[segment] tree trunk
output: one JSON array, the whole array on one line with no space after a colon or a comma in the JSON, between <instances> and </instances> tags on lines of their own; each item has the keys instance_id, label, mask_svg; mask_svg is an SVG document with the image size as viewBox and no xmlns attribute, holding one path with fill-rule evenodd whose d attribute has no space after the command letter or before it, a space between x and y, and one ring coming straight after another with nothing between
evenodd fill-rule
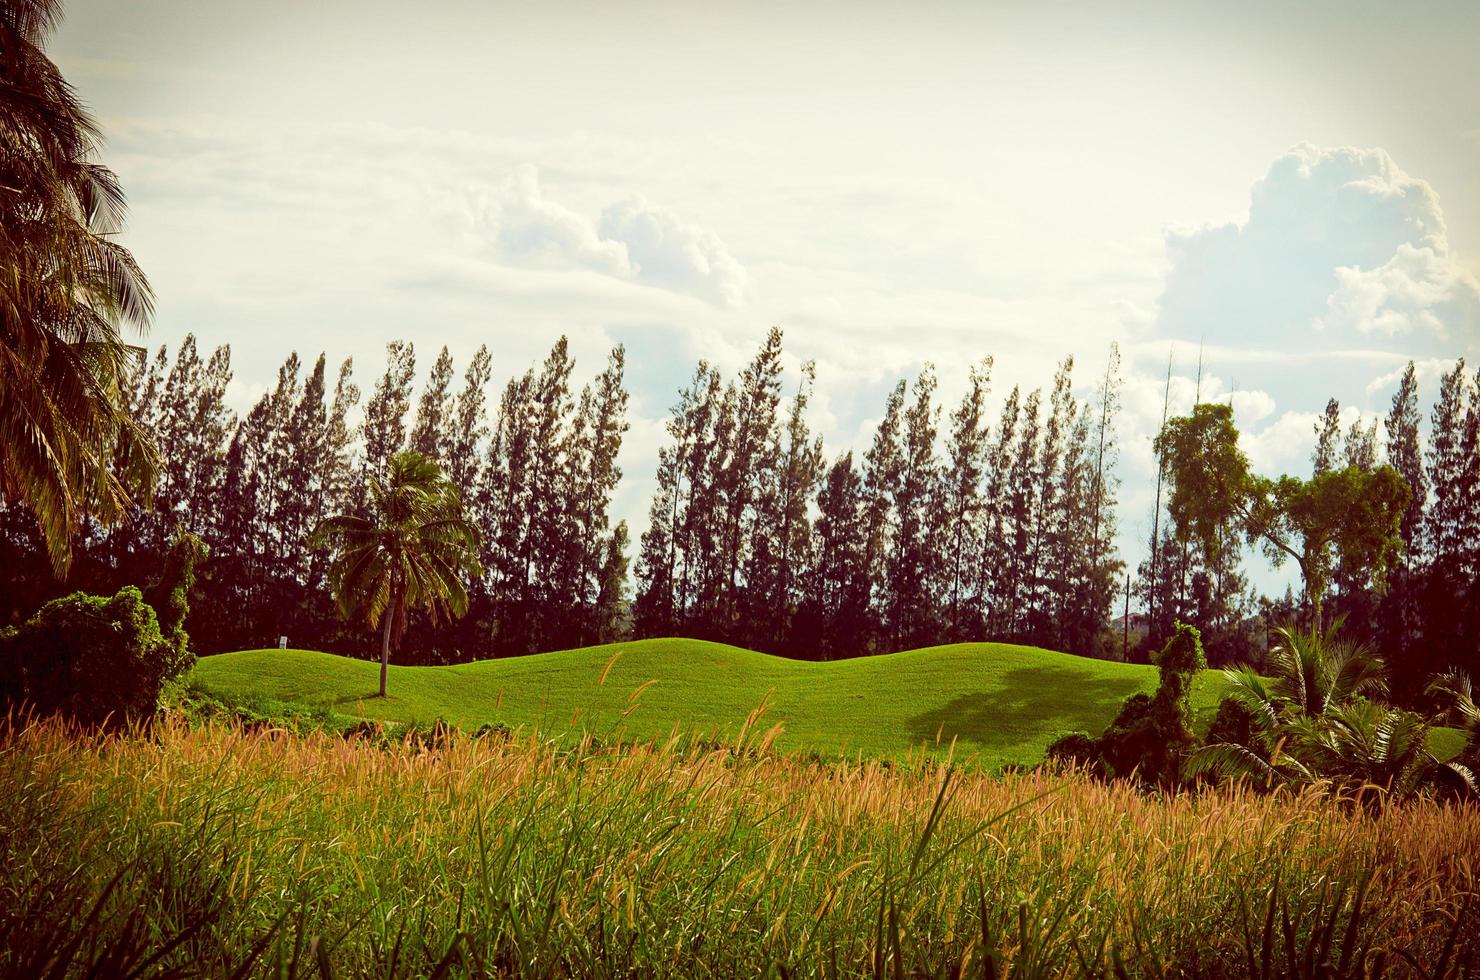
<instances>
[{"instance_id":1,"label":"tree trunk","mask_svg":"<svg viewBox=\"0 0 1480 980\"><path fill-rule=\"evenodd\" d=\"M387 683L388 663L392 628L392 624L396 611L394 602L383 613L379 696L383 698L387 696Z\"/></svg>"}]
</instances>

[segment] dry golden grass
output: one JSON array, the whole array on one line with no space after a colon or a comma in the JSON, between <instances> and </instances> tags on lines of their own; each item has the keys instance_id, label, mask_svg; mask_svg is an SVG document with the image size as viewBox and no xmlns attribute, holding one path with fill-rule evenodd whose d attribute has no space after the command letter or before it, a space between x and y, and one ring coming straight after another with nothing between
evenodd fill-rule
<instances>
[{"instance_id":1,"label":"dry golden grass","mask_svg":"<svg viewBox=\"0 0 1480 980\"><path fill-rule=\"evenodd\" d=\"M1475 969L1480 809L1433 803L1335 800L1318 792L1266 797L1239 789L1164 797L1063 773L958 774L938 765L819 765L769 752L769 736L749 731L733 746L645 745L571 751L527 741L452 737L427 746L166 723L146 737L84 737L49 722L6 734L0 754L1 969L33 969L81 936L71 965L141 962L178 939L155 964L209 973L332 970L339 975L883 975L1132 975L1285 975L1325 961L1333 974Z\"/></svg>"}]
</instances>

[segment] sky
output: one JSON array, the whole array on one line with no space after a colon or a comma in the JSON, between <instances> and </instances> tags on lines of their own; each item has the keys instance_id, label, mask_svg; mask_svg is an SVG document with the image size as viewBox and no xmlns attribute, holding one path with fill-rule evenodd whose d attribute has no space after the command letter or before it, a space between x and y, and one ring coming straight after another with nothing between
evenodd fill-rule
<instances>
[{"instance_id":1,"label":"sky","mask_svg":"<svg viewBox=\"0 0 1480 980\"><path fill-rule=\"evenodd\" d=\"M1120 545L1134 567L1150 531L1154 477L1151 449L1171 357L1173 413L1203 398L1233 401L1246 452L1260 472L1308 473L1316 414L1335 396L1350 419L1384 414L1404 363L1417 362L1424 413L1454 357L1480 358L1480 3L1468 2L1163 3L745 2L512 3L363 0L72 0L49 52L97 115L132 207L125 239L159 294L150 344L231 345L236 374L229 397L240 412L260 395L289 351L352 358L367 392L394 337L414 341L423 375L444 343L462 368L480 343L492 350L496 382L523 371L566 334L583 377L596 374L612 344L626 344L632 416L616 513L642 529L666 413L699 357L738 371L773 323L784 328L790 363L817 361L812 419L831 453L866 446L892 383L934 363L948 411L974 361L994 356L993 410L1013 385L1049 386L1056 362L1073 354L1077 393L1087 399L1113 341L1125 359ZM1265 588L1278 588L1290 570L1254 572Z\"/></svg>"}]
</instances>

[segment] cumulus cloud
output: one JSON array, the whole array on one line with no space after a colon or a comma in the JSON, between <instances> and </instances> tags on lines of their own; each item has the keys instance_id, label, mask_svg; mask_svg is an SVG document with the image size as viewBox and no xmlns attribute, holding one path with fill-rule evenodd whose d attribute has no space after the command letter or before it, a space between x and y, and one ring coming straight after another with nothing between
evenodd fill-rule
<instances>
[{"instance_id":1,"label":"cumulus cloud","mask_svg":"<svg viewBox=\"0 0 1480 980\"><path fill-rule=\"evenodd\" d=\"M671 211L650 205L640 198L633 198L603 210L598 227L603 239L624 243L637 275L646 281L702 296L727 308L739 306L743 300L746 286L746 271L714 233L683 221Z\"/></svg>"},{"instance_id":2,"label":"cumulus cloud","mask_svg":"<svg viewBox=\"0 0 1480 980\"><path fill-rule=\"evenodd\" d=\"M1437 385L1440 378L1454 368L1456 361L1452 358L1414 359L1415 377L1421 389L1432 391ZM1365 393L1369 396L1395 391L1406 369L1406 365L1378 376L1367 384Z\"/></svg>"},{"instance_id":3,"label":"cumulus cloud","mask_svg":"<svg viewBox=\"0 0 1480 980\"><path fill-rule=\"evenodd\" d=\"M560 270L586 270L698 297L719 306L738 307L744 301L747 273L717 234L683 220L673 212L635 197L605 208L597 221L544 195L536 167L523 165L497 187L475 192L473 223L476 235L486 244L496 261L511 265Z\"/></svg>"},{"instance_id":4,"label":"cumulus cloud","mask_svg":"<svg viewBox=\"0 0 1480 980\"><path fill-rule=\"evenodd\" d=\"M1244 222L1169 233L1166 241L1170 264L1157 319L1163 333L1253 344L1277 344L1284 349L1359 343L1379 347L1418 340L1441 346L1472 342L1480 317L1480 285L1451 261L1444 219L1437 194L1427 182L1405 173L1383 149L1319 148L1303 143L1282 156L1253 187L1248 217Z\"/></svg>"},{"instance_id":5,"label":"cumulus cloud","mask_svg":"<svg viewBox=\"0 0 1480 980\"><path fill-rule=\"evenodd\" d=\"M1447 255L1431 246L1417 247L1403 242L1389 261L1372 270L1347 267L1336 269L1337 287L1328 298L1328 314L1318 322L1323 329L1329 326L1388 337L1409 333L1426 334L1445 339L1473 337L1480 328L1480 283L1447 260Z\"/></svg>"},{"instance_id":6,"label":"cumulus cloud","mask_svg":"<svg viewBox=\"0 0 1480 980\"><path fill-rule=\"evenodd\" d=\"M602 239L589 218L544 197L536 167L525 165L520 167L495 190L479 194L477 213L478 225L496 257L510 264L559 269L580 268L623 277L631 275L633 267L623 242Z\"/></svg>"}]
</instances>

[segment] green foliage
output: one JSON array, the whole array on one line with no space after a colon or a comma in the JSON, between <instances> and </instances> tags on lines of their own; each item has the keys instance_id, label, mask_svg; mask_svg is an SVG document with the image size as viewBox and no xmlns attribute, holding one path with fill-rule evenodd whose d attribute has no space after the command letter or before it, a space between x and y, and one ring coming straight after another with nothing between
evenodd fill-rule
<instances>
[{"instance_id":1,"label":"green foliage","mask_svg":"<svg viewBox=\"0 0 1480 980\"><path fill-rule=\"evenodd\" d=\"M1190 416L1169 419L1154 443L1172 486L1168 509L1181 540L1194 542L1215 560L1229 543L1223 531L1233 524L1253 543L1261 544L1274 562L1292 559L1299 565L1316 628L1320 629L1322 603L1338 568L1347 582L1360 582L1380 589L1403 546L1401 531L1412 494L1405 479L1390 465L1367 469L1352 465L1340 470L1321 468L1309 481L1288 475L1272 479L1253 474L1240 448L1230 406L1199 404Z\"/></svg>"},{"instance_id":2,"label":"green foliage","mask_svg":"<svg viewBox=\"0 0 1480 980\"><path fill-rule=\"evenodd\" d=\"M1255 747L1258 722L1255 712L1241 699L1231 696L1225 696L1219 703L1217 712L1209 728L1206 740L1209 743L1226 743L1251 748Z\"/></svg>"},{"instance_id":3,"label":"green foliage","mask_svg":"<svg viewBox=\"0 0 1480 980\"><path fill-rule=\"evenodd\" d=\"M145 594L145 599L155 611L161 633L174 649L174 658L168 669L169 676L176 676L193 665L194 657L190 650L188 634L185 629L185 622L189 612L189 598L195 583L197 565L205 560L209 551L200 538L192 534L183 533L176 536L166 557L165 566L159 578Z\"/></svg>"},{"instance_id":4,"label":"green foliage","mask_svg":"<svg viewBox=\"0 0 1480 980\"><path fill-rule=\"evenodd\" d=\"M1233 423L1231 406L1219 404L1197 404L1190 416L1170 419L1154 442L1154 448L1166 469L1166 476L1171 485L1168 508L1175 525L1185 540L1196 541L1208 554L1216 554L1223 545L1221 531L1244 504L1251 479L1248 460L1238 447L1238 433Z\"/></svg>"},{"instance_id":5,"label":"green foliage","mask_svg":"<svg viewBox=\"0 0 1480 980\"><path fill-rule=\"evenodd\" d=\"M1135 777L1144 784L1174 785L1180 780L1182 760L1197 742L1193 729L1192 699L1194 678L1207 667L1197 628L1179 622L1172 637L1154 658L1160 678L1155 694L1137 693L1126 699L1116 717L1097 739L1078 732L1051 744L1048 757L1082 763L1098 775L1121 778Z\"/></svg>"},{"instance_id":6,"label":"green foliage","mask_svg":"<svg viewBox=\"0 0 1480 980\"><path fill-rule=\"evenodd\" d=\"M138 364L138 350L125 339L124 327L144 332L153 316L153 294L145 277L118 237L126 211L124 194L115 174L98 161L101 139L97 124L44 49L61 16L61 0L13 0L0 5L0 60L5 78L0 88L0 268L0 502L24 502L34 515L53 571L60 576L70 565L75 531L85 517L106 525L116 522L153 486L157 458L151 441L128 411L126 390Z\"/></svg>"},{"instance_id":7,"label":"green foliage","mask_svg":"<svg viewBox=\"0 0 1480 980\"><path fill-rule=\"evenodd\" d=\"M386 695L386 673L392 640L404 633L409 611L424 607L435 624L440 615L463 616L470 600L463 576L478 578L483 572L476 556L479 543L478 531L466 518L461 495L433 460L409 450L390 456L384 478L374 477L370 480L368 516L346 513L327 518L313 531L312 546L330 549L334 555L326 577L341 617L382 625L380 696Z\"/></svg>"},{"instance_id":8,"label":"green foliage","mask_svg":"<svg viewBox=\"0 0 1480 980\"><path fill-rule=\"evenodd\" d=\"M1282 628L1279 632L1282 642L1269 653L1267 679L1246 668L1227 672L1229 693L1203 747L1191 757L1188 772L1230 778L1242 777L1266 788L1325 780L1350 791L1371 786L1402 797L1439 782L1473 792L1473 775L1463 759L1441 762L1433 752L1432 721L1417 714L1367 699L1367 695L1386 691L1384 664L1367 645L1345 641L1335 633ZM1441 682L1437 689L1454 694Z\"/></svg>"},{"instance_id":9,"label":"green foliage","mask_svg":"<svg viewBox=\"0 0 1480 980\"><path fill-rule=\"evenodd\" d=\"M0 695L14 704L24 704L41 713L60 713L88 726L109 722L119 725L150 718L157 709L163 686L186 669L175 646L161 634L155 614L136 587L126 587L110 598L77 593L47 603L19 629L0 637L0 675L5 685Z\"/></svg>"}]
</instances>

